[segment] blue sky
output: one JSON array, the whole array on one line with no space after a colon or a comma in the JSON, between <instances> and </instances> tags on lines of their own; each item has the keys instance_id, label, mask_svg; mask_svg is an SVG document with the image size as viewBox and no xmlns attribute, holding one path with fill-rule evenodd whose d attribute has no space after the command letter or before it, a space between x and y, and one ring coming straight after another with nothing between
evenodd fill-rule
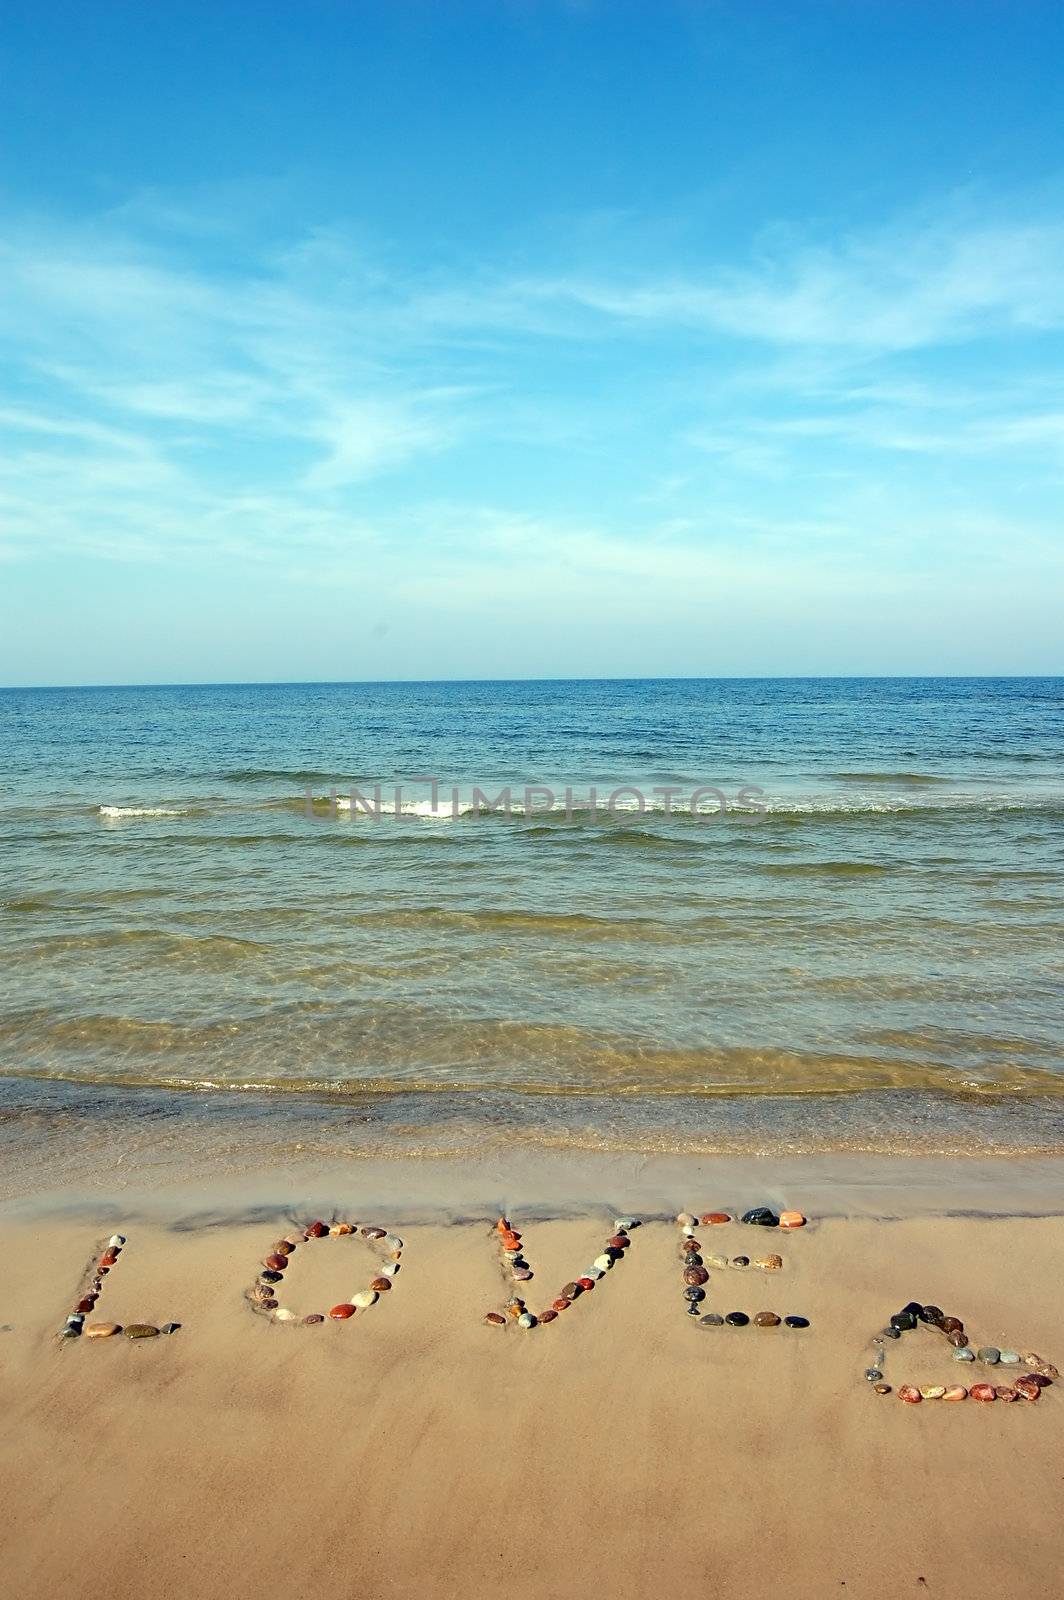
<instances>
[{"instance_id":1,"label":"blue sky","mask_svg":"<svg viewBox=\"0 0 1064 1600\"><path fill-rule=\"evenodd\" d=\"M283 0L78 4L7 0L0 52L0 590L0 683L373 678L1061 671L1064 461L1064 126L1058 101L1064 14L1058 4L563 0Z\"/></svg>"}]
</instances>

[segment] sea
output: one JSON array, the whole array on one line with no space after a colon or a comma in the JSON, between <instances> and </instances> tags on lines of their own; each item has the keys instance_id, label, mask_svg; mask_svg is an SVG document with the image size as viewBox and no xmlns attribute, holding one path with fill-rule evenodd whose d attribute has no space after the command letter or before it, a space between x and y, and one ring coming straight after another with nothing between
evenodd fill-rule
<instances>
[{"instance_id":1,"label":"sea","mask_svg":"<svg viewBox=\"0 0 1064 1600\"><path fill-rule=\"evenodd\" d=\"M805 1150L1056 1152L1064 1144L1064 678L839 678L276 684L0 690L0 1115L17 1128L47 1118L137 1117L154 1128L189 1119L279 1148L316 1141L357 1152L443 1154L518 1147L674 1152Z\"/></svg>"}]
</instances>

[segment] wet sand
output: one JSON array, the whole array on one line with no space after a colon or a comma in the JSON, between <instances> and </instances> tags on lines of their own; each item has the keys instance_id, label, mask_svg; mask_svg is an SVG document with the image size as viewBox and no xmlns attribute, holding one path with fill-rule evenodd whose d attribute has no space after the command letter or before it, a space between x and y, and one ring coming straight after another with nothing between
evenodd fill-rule
<instances>
[{"instance_id":1,"label":"wet sand","mask_svg":"<svg viewBox=\"0 0 1064 1600\"><path fill-rule=\"evenodd\" d=\"M848 1174L746 1162L622 1169L557 1163L519 1171L438 1162L291 1173L180 1183L113 1171L0 1207L5 1286L0 1353L5 1422L0 1441L4 1586L21 1600L90 1585L116 1598L350 1593L476 1598L510 1589L566 1600L593 1589L616 1600L705 1593L814 1600L833 1594L876 1600L885 1594L1056 1597L1064 1542L1058 1518L1064 1383L1034 1403L909 1406L874 1394L864 1378L872 1334L909 1299L933 1302L964 1320L975 1342L1032 1350L1064 1366L1064 1208L1056 1166L1024 1172L924 1165L923 1187L868 1159ZM271 1242L317 1213L399 1230L405 1243L395 1288L347 1323L283 1327L254 1312L244 1297ZM669 1209L789 1202L810 1213L810 1226L792 1235L734 1225L699 1231L706 1251L783 1255L782 1272L712 1272L705 1309L806 1314L810 1329L698 1329L683 1312L677 1226L649 1202ZM539 1310L600 1251L615 1212L650 1213L623 1261L549 1327L490 1329L482 1318L508 1298L489 1197L508 1181L507 1204L535 1272L527 1303ZM377 1258L365 1240L332 1239L296 1248L283 1296L297 1313L323 1311L368 1283ZM179 1333L148 1342L56 1340L100 1242L116 1228L129 1238L95 1313L99 1320L181 1322ZM923 1327L886 1348L889 1382L943 1383L1009 1375L954 1363L944 1338Z\"/></svg>"}]
</instances>

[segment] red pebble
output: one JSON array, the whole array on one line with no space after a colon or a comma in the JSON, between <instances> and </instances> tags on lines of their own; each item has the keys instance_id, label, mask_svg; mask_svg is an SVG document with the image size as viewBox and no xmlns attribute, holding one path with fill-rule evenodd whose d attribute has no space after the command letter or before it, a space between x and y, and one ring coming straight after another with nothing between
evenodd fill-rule
<instances>
[{"instance_id":1,"label":"red pebble","mask_svg":"<svg viewBox=\"0 0 1064 1600\"><path fill-rule=\"evenodd\" d=\"M564 1297L558 1297L553 1303L553 1307L556 1312L559 1312L570 1307L571 1301Z\"/></svg>"},{"instance_id":2,"label":"red pebble","mask_svg":"<svg viewBox=\"0 0 1064 1600\"><path fill-rule=\"evenodd\" d=\"M1017 1393L1028 1401L1036 1401L1040 1396L1042 1384L1036 1376L1025 1375L1018 1378L1014 1386Z\"/></svg>"},{"instance_id":3,"label":"red pebble","mask_svg":"<svg viewBox=\"0 0 1064 1600\"><path fill-rule=\"evenodd\" d=\"M313 1238L320 1238L328 1234L328 1226L322 1221L318 1220L311 1223L305 1231L304 1237L308 1239Z\"/></svg>"},{"instance_id":4,"label":"red pebble","mask_svg":"<svg viewBox=\"0 0 1064 1600\"><path fill-rule=\"evenodd\" d=\"M270 1254L264 1260L264 1265L269 1269L274 1271L283 1272L286 1268L288 1264L288 1257L280 1254Z\"/></svg>"},{"instance_id":5,"label":"red pebble","mask_svg":"<svg viewBox=\"0 0 1064 1600\"><path fill-rule=\"evenodd\" d=\"M631 1243L627 1236L618 1234L607 1240L607 1248L616 1251L623 1251Z\"/></svg>"},{"instance_id":6,"label":"red pebble","mask_svg":"<svg viewBox=\"0 0 1064 1600\"><path fill-rule=\"evenodd\" d=\"M728 1214L720 1212L706 1214L702 1216L701 1221L703 1225L710 1225L723 1224L732 1220Z\"/></svg>"},{"instance_id":7,"label":"red pebble","mask_svg":"<svg viewBox=\"0 0 1064 1600\"><path fill-rule=\"evenodd\" d=\"M992 1402L997 1398L995 1386L988 1383L977 1383L970 1388L969 1392L970 1398L985 1402Z\"/></svg>"},{"instance_id":8,"label":"red pebble","mask_svg":"<svg viewBox=\"0 0 1064 1600\"><path fill-rule=\"evenodd\" d=\"M346 1304L337 1305L330 1309L329 1316L331 1319L340 1320L348 1319L355 1314L355 1308L352 1304Z\"/></svg>"},{"instance_id":9,"label":"red pebble","mask_svg":"<svg viewBox=\"0 0 1064 1600\"><path fill-rule=\"evenodd\" d=\"M486 1323L492 1326L505 1326L506 1322L506 1317L496 1312L489 1312L485 1319Z\"/></svg>"},{"instance_id":10,"label":"red pebble","mask_svg":"<svg viewBox=\"0 0 1064 1600\"><path fill-rule=\"evenodd\" d=\"M897 1392L900 1399L907 1403L914 1404L922 1402L922 1396L918 1387L910 1385L903 1385L898 1388Z\"/></svg>"},{"instance_id":11,"label":"red pebble","mask_svg":"<svg viewBox=\"0 0 1064 1600\"><path fill-rule=\"evenodd\" d=\"M100 1257L100 1267L103 1268L113 1266L117 1261L117 1253L113 1251L109 1251Z\"/></svg>"},{"instance_id":12,"label":"red pebble","mask_svg":"<svg viewBox=\"0 0 1064 1600\"><path fill-rule=\"evenodd\" d=\"M546 1324L556 1320L558 1313L552 1309L548 1309L539 1315L537 1320L541 1324Z\"/></svg>"},{"instance_id":13,"label":"red pebble","mask_svg":"<svg viewBox=\"0 0 1064 1600\"><path fill-rule=\"evenodd\" d=\"M78 1303L75 1309L77 1314L86 1314L92 1310L96 1301L96 1296L87 1296Z\"/></svg>"},{"instance_id":14,"label":"red pebble","mask_svg":"<svg viewBox=\"0 0 1064 1600\"><path fill-rule=\"evenodd\" d=\"M581 1288L585 1292L589 1292L595 1288L595 1280L589 1277L580 1277L577 1281Z\"/></svg>"}]
</instances>

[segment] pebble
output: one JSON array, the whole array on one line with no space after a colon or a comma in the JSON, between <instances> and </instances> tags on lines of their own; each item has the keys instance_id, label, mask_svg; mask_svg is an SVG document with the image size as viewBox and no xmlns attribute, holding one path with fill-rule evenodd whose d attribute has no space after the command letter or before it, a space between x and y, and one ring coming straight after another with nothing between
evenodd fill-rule
<instances>
[{"instance_id":1,"label":"pebble","mask_svg":"<svg viewBox=\"0 0 1064 1600\"><path fill-rule=\"evenodd\" d=\"M940 1307L932 1305L927 1305L920 1308L917 1314L918 1319L929 1325L941 1325L944 1315Z\"/></svg>"},{"instance_id":2,"label":"pebble","mask_svg":"<svg viewBox=\"0 0 1064 1600\"><path fill-rule=\"evenodd\" d=\"M963 1324L957 1317L947 1316L942 1319L942 1328L947 1334L958 1331L963 1331Z\"/></svg>"},{"instance_id":3,"label":"pebble","mask_svg":"<svg viewBox=\"0 0 1064 1600\"><path fill-rule=\"evenodd\" d=\"M698 1255L702 1247L700 1242L693 1238L685 1240L682 1245L682 1250L685 1256L693 1256Z\"/></svg>"},{"instance_id":4,"label":"pebble","mask_svg":"<svg viewBox=\"0 0 1064 1600\"><path fill-rule=\"evenodd\" d=\"M87 1326L84 1330L85 1338L103 1338L113 1336L122 1332L122 1326L116 1323L94 1323Z\"/></svg>"},{"instance_id":5,"label":"pebble","mask_svg":"<svg viewBox=\"0 0 1064 1600\"><path fill-rule=\"evenodd\" d=\"M562 1295L571 1301L575 1300L581 1292L581 1287L578 1282L570 1282L563 1287Z\"/></svg>"},{"instance_id":6,"label":"pebble","mask_svg":"<svg viewBox=\"0 0 1064 1600\"><path fill-rule=\"evenodd\" d=\"M278 1305L277 1299L271 1296L258 1302L262 1309L271 1310L276 1309Z\"/></svg>"},{"instance_id":7,"label":"pebble","mask_svg":"<svg viewBox=\"0 0 1064 1600\"><path fill-rule=\"evenodd\" d=\"M532 1280L533 1275L532 1271L526 1267L514 1269L512 1274L513 1280L523 1282Z\"/></svg>"},{"instance_id":8,"label":"pebble","mask_svg":"<svg viewBox=\"0 0 1064 1600\"><path fill-rule=\"evenodd\" d=\"M273 1252L284 1256L288 1256L294 1251L295 1247L291 1242L286 1239L276 1241L272 1247Z\"/></svg>"},{"instance_id":9,"label":"pebble","mask_svg":"<svg viewBox=\"0 0 1064 1600\"><path fill-rule=\"evenodd\" d=\"M899 1398L907 1403L914 1404L921 1402L922 1396L919 1388L911 1385L900 1385L897 1391Z\"/></svg>"},{"instance_id":10,"label":"pebble","mask_svg":"<svg viewBox=\"0 0 1064 1600\"><path fill-rule=\"evenodd\" d=\"M352 1303L342 1303L331 1308L328 1314L331 1319L338 1320L345 1320L351 1317L355 1314L356 1308Z\"/></svg>"},{"instance_id":11,"label":"pebble","mask_svg":"<svg viewBox=\"0 0 1064 1600\"><path fill-rule=\"evenodd\" d=\"M799 1329L808 1328L810 1325L809 1320L803 1316L795 1315L789 1315L784 1317L784 1323L788 1328Z\"/></svg>"},{"instance_id":12,"label":"pebble","mask_svg":"<svg viewBox=\"0 0 1064 1600\"><path fill-rule=\"evenodd\" d=\"M780 1256L775 1254L759 1258L754 1258L754 1265L759 1269L765 1271L775 1271L780 1270L783 1266L783 1261Z\"/></svg>"},{"instance_id":13,"label":"pebble","mask_svg":"<svg viewBox=\"0 0 1064 1600\"><path fill-rule=\"evenodd\" d=\"M131 1339L150 1338L158 1336L160 1330L155 1326L144 1324L133 1324L126 1326L124 1330L126 1337Z\"/></svg>"},{"instance_id":14,"label":"pebble","mask_svg":"<svg viewBox=\"0 0 1064 1600\"><path fill-rule=\"evenodd\" d=\"M377 1293L386 1292L390 1290L392 1286L390 1279L382 1276L373 1278L370 1284L370 1290Z\"/></svg>"},{"instance_id":15,"label":"pebble","mask_svg":"<svg viewBox=\"0 0 1064 1600\"><path fill-rule=\"evenodd\" d=\"M748 1267L750 1263L750 1259L745 1256L737 1256L730 1261L733 1269L744 1269Z\"/></svg>"},{"instance_id":16,"label":"pebble","mask_svg":"<svg viewBox=\"0 0 1064 1600\"><path fill-rule=\"evenodd\" d=\"M630 1245L630 1241L625 1235L615 1234L607 1240L607 1248L614 1251L621 1252Z\"/></svg>"},{"instance_id":17,"label":"pebble","mask_svg":"<svg viewBox=\"0 0 1064 1600\"><path fill-rule=\"evenodd\" d=\"M376 1303L378 1296L377 1292L372 1289L361 1291L352 1296L351 1303L358 1309L365 1309Z\"/></svg>"},{"instance_id":18,"label":"pebble","mask_svg":"<svg viewBox=\"0 0 1064 1600\"><path fill-rule=\"evenodd\" d=\"M287 1308L278 1308L274 1313L274 1320L277 1322L293 1322L298 1320L297 1313Z\"/></svg>"},{"instance_id":19,"label":"pebble","mask_svg":"<svg viewBox=\"0 0 1064 1600\"><path fill-rule=\"evenodd\" d=\"M180 1329L181 1324L174 1322L168 1322L161 1327L161 1333L165 1335L171 1335Z\"/></svg>"},{"instance_id":20,"label":"pebble","mask_svg":"<svg viewBox=\"0 0 1064 1600\"><path fill-rule=\"evenodd\" d=\"M989 1402L996 1400L995 1386L988 1383L977 1383L969 1389L970 1397L978 1401Z\"/></svg>"},{"instance_id":21,"label":"pebble","mask_svg":"<svg viewBox=\"0 0 1064 1600\"><path fill-rule=\"evenodd\" d=\"M1005 1385L995 1386L995 1394L997 1399L1009 1403L1014 1403L1021 1397L1014 1387Z\"/></svg>"},{"instance_id":22,"label":"pebble","mask_svg":"<svg viewBox=\"0 0 1064 1600\"><path fill-rule=\"evenodd\" d=\"M908 1331L916 1328L916 1318L915 1314L906 1309L891 1316L890 1321L891 1325L901 1331Z\"/></svg>"},{"instance_id":23,"label":"pebble","mask_svg":"<svg viewBox=\"0 0 1064 1600\"><path fill-rule=\"evenodd\" d=\"M519 1326L526 1329L534 1327L537 1319L530 1313L524 1311L517 1320Z\"/></svg>"},{"instance_id":24,"label":"pebble","mask_svg":"<svg viewBox=\"0 0 1064 1600\"><path fill-rule=\"evenodd\" d=\"M304 1233L304 1237L308 1239L313 1238L320 1238L328 1235L328 1227L322 1220L316 1220L307 1227Z\"/></svg>"},{"instance_id":25,"label":"pebble","mask_svg":"<svg viewBox=\"0 0 1064 1600\"><path fill-rule=\"evenodd\" d=\"M400 1265L396 1262L391 1262L383 1265L380 1270L382 1275L387 1277L392 1278L398 1274L400 1270ZM530 1278L532 1275L529 1269L525 1268L515 1270L513 1275L516 1279L521 1273Z\"/></svg>"},{"instance_id":26,"label":"pebble","mask_svg":"<svg viewBox=\"0 0 1064 1600\"><path fill-rule=\"evenodd\" d=\"M319 1324L323 1323L325 1319L323 1315L314 1313L304 1316L302 1320L303 1325L307 1326Z\"/></svg>"},{"instance_id":27,"label":"pebble","mask_svg":"<svg viewBox=\"0 0 1064 1600\"><path fill-rule=\"evenodd\" d=\"M1022 1359L1025 1365L1032 1368L1038 1368L1042 1363L1042 1357L1036 1353L1031 1351L1027 1351L1022 1353Z\"/></svg>"},{"instance_id":28,"label":"pebble","mask_svg":"<svg viewBox=\"0 0 1064 1600\"><path fill-rule=\"evenodd\" d=\"M750 1318L746 1313L739 1311L734 1311L726 1314L725 1321L727 1325L735 1327L743 1327L749 1324Z\"/></svg>"},{"instance_id":29,"label":"pebble","mask_svg":"<svg viewBox=\"0 0 1064 1600\"><path fill-rule=\"evenodd\" d=\"M107 1243L110 1250L116 1250L125 1245L126 1241L125 1236L116 1234L111 1236Z\"/></svg>"},{"instance_id":30,"label":"pebble","mask_svg":"<svg viewBox=\"0 0 1064 1600\"><path fill-rule=\"evenodd\" d=\"M278 1273L283 1273L287 1266L288 1262L287 1256L279 1253L273 1253L264 1258L264 1265L271 1270Z\"/></svg>"},{"instance_id":31,"label":"pebble","mask_svg":"<svg viewBox=\"0 0 1064 1600\"><path fill-rule=\"evenodd\" d=\"M1039 1374L1053 1381L1058 1380L1060 1375L1056 1366L1047 1362L1038 1365L1037 1371Z\"/></svg>"},{"instance_id":32,"label":"pebble","mask_svg":"<svg viewBox=\"0 0 1064 1600\"><path fill-rule=\"evenodd\" d=\"M700 1325L706 1327L718 1327L724 1325L724 1317L717 1313L708 1313L700 1317Z\"/></svg>"},{"instance_id":33,"label":"pebble","mask_svg":"<svg viewBox=\"0 0 1064 1600\"><path fill-rule=\"evenodd\" d=\"M885 1395L892 1392L891 1385L885 1382L876 1382L873 1386L874 1392L881 1395Z\"/></svg>"},{"instance_id":34,"label":"pebble","mask_svg":"<svg viewBox=\"0 0 1064 1600\"><path fill-rule=\"evenodd\" d=\"M782 1211L779 1217L779 1227L787 1229L792 1229L804 1226L807 1220L804 1215L796 1211Z\"/></svg>"},{"instance_id":35,"label":"pebble","mask_svg":"<svg viewBox=\"0 0 1064 1600\"><path fill-rule=\"evenodd\" d=\"M968 1391L964 1386L956 1385L947 1386L942 1397L945 1402L958 1402L964 1400L968 1397Z\"/></svg>"},{"instance_id":36,"label":"pebble","mask_svg":"<svg viewBox=\"0 0 1064 1600\"><path fill-rule=\"evenodd\" d=\"M363 1227L362 1233L367 1239L376 1240L384 1239L386 1236L386 1230L378 1227Z\"/></svg>"},{"instance_id":37,"label":"pebble","mask_svg":"<svg viewBox=\"0 0 1064 1600\"><path fill-rule=\"evenodd\" d=\"M554 1300L552 1304L555 1311L560 1312L570 1307L573 1302L563 1295Z\"/></svg>"},{"instance_id":38,"label":"pebble","mask_svg":"<svg viewBox=\"0 0 1064 1600\"><path fill-rule=\"evenodd\" d=\"M542 1324L548 1324L557 1319L558 1313L552 1309L549 1309L540 1314L539 1321Z\"/></svg>"},{"instance_id":39,"label":"pebble","mask_svg":"<svg viewBox=\"0 0 1064 1600\"><path fill-rule=\"evenodd\" d=\"M95 1304L97 1296L91 1295L82 1299L78 1304L76 1308L76 1314L82 1315L86 1314L92 1310Z\"/></svg>"},{"instance_id":40,"label":"pebble","mask_svg":"<svg viewBox=\"0 0 1064 1600\"><path fill-rule=\"evenodd\" d=\"M967 1333L961 1328L947 1331L947 1338L952 1345L956 1348L962 1348L967 1346Z\"/></svg>"},{"instance_id":41,"label":"pebble","mask_svg":"<svg viewBox=\"0 0 1064 1600\"><path fill-rule=\"evenodd\" d=\"M600 1280L604 1275L604 1271L595 1264L586 1271L585 1276L589 1277L594 1281Z\"/></svg>"},{"instance_id":42,"label":"pebble","mask_svg":"<svg viewBox=\"0 0 1064 1600\"><path fill-rule=\"evenodd\" d=\"M980 1347L977 1352L978 1359L985 1364L990 1365L997 1364L1000 1358L1000 1351L995 1347Z\"/></svg>"},{"instance_id":43,"label":"pebble","mask_svg":"<svg viewBox=\"0 0 1064 1600\"><path fill-rule=\"evenodd\" d=\"M614 1219L614 1227L617 1231L627 1233L639 1226L639 1219L632 1217L622 1217Z\"/></svg>"},{"instance_id":44,"label":"pebble","mask_svg":"<svg viewBox=\"0 0 1064 1600\"><path fill-rule=\"evenodd\" d=\"M384 1241L385 1247L391 1251L401 1251L404 1247L404 1243L402 1239L394 1235L386 1235Z\"/></svg>"},{"instance_id":45,"label":"pebble","mask_svg":"<svg viewBox=\"0 0 1064 1600\"><path fill-rule=\"evenodd\" d=\"M485 1316L485 1321L488 1325L495 1326L505 1326L506 1322L506 1318L502 1314L495 1312L490 1312Z\"/></svg>"},{"instance_id":46,"label":"pebble","mask_svg":"<svg viewBox=\"0 0 1064 1600\"><path fill-rule=\"evenodd\" d=\"M726 1223L732 1220L729 1214L721 1212L712 1212L702 1216L701 1221L703 1225L718 1225Z\"/></svg>"},{"instance_id":47,"label":"pebble","mask_svg":"<svg viewBox=\"0 0 1064 1600\"><path fill-rule=\"evenodd\" d=\"M705 1298L705 1290L700 1287L695 1286L691 1286L684 1289L683 1293L684 1299L691 1303L695 1303L699 1302Z\"/></svg>"},{"instance_id":48,"label":"pebble","mask_svg":"<svg viewBox=\"0 0 1064 1600\"><path fill-rule=\"evenodd\" d=\"M1011 1365L1019 1364L1020 1358L1018 1352L1011 1350L1001 1350L999 1359L1002 1364Z\"/></svg>"},{"instance_id":49,"label":"pebble","mask_svg":"<svg viewBox=\"0 0 1064 1600\"><path fill-rule=\"evenodd\" d=\"M596 1280L590 1277L585 1276L578 1279L577 1281L582 1291L588 1292L594 1289Z\"/></svg>"},{"instance_id":50,"label":"pebble","mask_svg":"<svg viewBox=\"0 0 1064 1600\"><path fill-rule=\"evenodd\" d=\"M727 1256L716 1254L712 1254L703 1258L705 1266L720 1269L726 1269L729 1264Z\"/></svg>"},{"instance_id":51,"label":"pebble","mask_svg":"<svg viewBox=\"0 0 1064 1600\"><path fill-rule=\"evenodd\" d=\"M962 1346L955 1349L953 1353L953 1359L959 1361L975 1361L975 1353L969 1346Z\"/></svg>"},{"instance_id":52,"label":"pebble","mask_svg":"<svg viewBox=\"0 0 1064 1600\"><path fill-rule=\"evenodd\" d=\"M59 1337L65 1339L77 1338L81 1336L81 1331L80 1327L65 1326L59 1333Z\"/></svg>"},{"instance_id":53,"label":"pebble","mask_svg":"<svg viewBox=\"0 0 1064 1600\"><path fill-rule=\"evenodd\" d=\"M608 1255L601 1255L594 1260L594 1266L598 1269L600 1273L604 1273L612 1267L613 1263L613 1258Z\"/></svg>"},{"instance_id":54,"label":"pebble","mask_svg":"<svg viewBox=\"0 0 1064 1600\"><path fill-rule=\"evenodd\" d=\"M864 1371L864 1376L869 1382L874 1383L881 1381L884 1375L882 1370L876 1367L870 1367Z\"/></svg>"},{"instance_id":55,"label":"pebble","mask_svg":"<svg viewBox=\"0 0 1064 1600\"><path fill-rule=\"evenodd\" d=\"M741 1221L746 1224L768 1227L775 1227L779 1225L780 1220L779 1216L766 1207L756 1207L743 1214Z\"/></svg>"},{"instance_id":56,"label":"pebble","mask_svg":"<svg viewBox=\"0 0 1064 1600\"><path fill-rule=\"evenodd\" d=\"M273 1292L271 1286L259 1283L255 1285L251 1292L252 1299L258 1303L262 1303L273 1298Z\"/></svg>"},{"instance_id":57,"label":"pebble","mask_svg":"<svg viewBox=\"0 0 1064 1600\"><path fill-rule=\"evenodd\" d=\"M946 1391L945 1386L937 1385L930 1385L926 1386L921 1386L921 1395L923 1399L928 1400L939 1399L944 1398Z\"/></svg>"},{"instance_id":58,"label":"pebble","mask_svg":"<svg viewBox=\"0 0 1064 1600\"><path fill-rule=\"evenodd\" d=\"M116 1264L117 1260L117 1252L112 1251L108 1251L100 1257L99 1265L101 1269L107 1269Z\"/></svg>"},{"instance_id":59,"label":"pebble","mask_svg":"<svg viewBox=\"0 0 1064 1600\"><path fill-rule=\"evenodd\" d=\"M329 1230L330 1236L334 1237L351 1235L354 1231L354 1226L348 1222L340 1222L332 1225Z\"/></svg>"},{"instance_id":60,"label":"pebble","mask_svg":"<svg viewBox=\"0 0 1064 1600\"><path fill-rule=\"evenodd\" d=\"M274 1284L283 1280L283 1273L279 1271L271 1269L267 1269L260 1273L260 1279L263 1283Z\"/></svg>"},{"instance_id":61,"label":"pebble","mask_svg":"<svg viewBox=\"0 0 1064 1600\"><path fill-rule=\"evenodd\" d=\"M1034 1401L1039 1398L1041 1391L1041 1385L1034 1376L1024 1375L1017 1379L1015 1385L1015 1392L1027 1401Z\"/></svg>"},{"instance_id":62,"label":"pebble","mask_svg":"<svg viewBox=\"0 0 1064 1600\"><path fill-rule=\"evenodd\" d=\"M708 1282L709 1274L704 1266L689 1266L684 1270L683 1279L686 1284L694 1286L703 1285Z\"/></svg>"},{"instance_id":63,"label":"pebble","mask_svg":"<svg viewBox=\"0 0 1064 1600\"><path fill-rule=\"evenodd\" d=\"M901 1335L901 1330L891 1326L889 1326L880 1331L877 1337L885 1339L896 1340L900 1339Z\"/></svg>"},{"instance_id":64,"label":"pebble","mask_svg":"<svg viewBox=\"0 0 1064 1600\"><path fill-rule=\"evenodd\" d=\"M682 1212L677 1215L676 1220L677 1224L682 1227L693 1227L695 1223L695 1219L692 1215L685 1212Z\"/></svg>"},{"instance_id":65,"label":"pebble","mask_svg":"<svg viewBox=\"0 0 1064 1600\"><path fill-rule=\"evenodd\" d=\"M762 1328L779 1326L781 1319L776 1313L769 1311L761 1311L755 1315L753 1320L755 1325Z\"/></svg>"}]
</instances>

